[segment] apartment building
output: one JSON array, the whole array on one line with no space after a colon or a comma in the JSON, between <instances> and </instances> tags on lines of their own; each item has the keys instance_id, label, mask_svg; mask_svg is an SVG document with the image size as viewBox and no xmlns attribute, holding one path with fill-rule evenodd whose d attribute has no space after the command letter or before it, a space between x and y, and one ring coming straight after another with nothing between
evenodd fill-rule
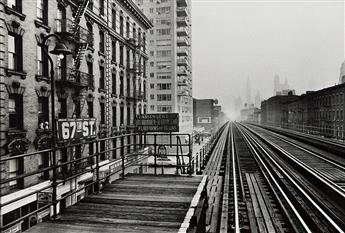
<instances>
[{"instance_id":1,"label":"apartment building","mask_svg":"<svg viewBox=\"0 0 345 233\"><path fill-rule=\"evenodd\" d=\"M193 110L192 87L191 39L191 4L190 0L135 0L139 7L150 20L154 26L149 32L147 36L149 60L148 61L148 80L149 84L148 91L148 113L157 113L170 112L179 113L180 124L180 132L185 133L191 133L193 128Z\"/></svg>"},{"instance_id":2,"label":"apartment building","mask_svg":"<svg viewBox=\"0 0 345 233\"><path fill-rule=\"evenodd\" d=\"M93 186L87 186L87 182L93 182L96 176L93 164L108 164L137 149L137 141L141 138L133 133L134 127L133 121L136 114L146 113L147 109L147 43L147 30L153 26L132 0L24 0L8 0L0 2L0 164L1 186L0 201L1 205L0 224L2 232L21 232L52 214L51 205L44 209L41 198L46 196L49 203L49 193L55 185L58 212L82 199L86 195L93 192ZM58 41L53 37L44 45L42 40L49 34L58 35L66 46L72 51L72 55L63 57L52 55L55 74L55 114L57 119L95 119L97 136L83 140L58 142L55 165L51 149L52 136L51 83L49 60L43 49L51 51ZM98 171L107 172L109 165ZM58 167L56 175L52 170L53 166ZM101 156L96 161L95 154ZM59 183L55 179L64 181Z\"/></svg>"}]
</instances>

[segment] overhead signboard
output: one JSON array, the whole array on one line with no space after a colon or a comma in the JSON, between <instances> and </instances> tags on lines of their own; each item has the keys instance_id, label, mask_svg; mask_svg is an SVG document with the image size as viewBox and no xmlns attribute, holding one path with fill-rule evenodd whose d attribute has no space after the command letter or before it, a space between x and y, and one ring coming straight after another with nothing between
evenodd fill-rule
<instances>
[{"instance_id":1,"label":"overhead signboard","mask_svg":"<svg viewBox=\"0 0 345 233\"><path fill-rule=\"evenodd\" d=\"M135 121L136 130L139 132L178 132L179 130L179 114L177 113L164 113L160 114L145 114L137 115Z\"/></svg>"},{"instance_id":2,"label":"overhead signboard","mask_svg":"<svg viewBox=\"0 0 345 233\"><path fill-rule=\"evenodd\" d=\"M58 141L63 141L74 140L79 139L92 138L96 137L96 119L94 118L88 118L84 119L58 119L57 122L57 137Z\"/></svg>"}]
</instances>

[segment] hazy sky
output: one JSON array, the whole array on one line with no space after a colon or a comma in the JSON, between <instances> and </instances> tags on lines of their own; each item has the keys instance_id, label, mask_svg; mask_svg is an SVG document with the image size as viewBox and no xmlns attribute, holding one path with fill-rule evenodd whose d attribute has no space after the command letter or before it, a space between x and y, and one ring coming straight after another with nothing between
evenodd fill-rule
<instances>
[{"instance_id":1,"label":"hazy sky","mask_svg":"<svg viewBox=\"0 0 345 233\"><path fill-rule=\"evenodd\" d=\"M233 107L234 97L241 96L244 102L246 94L246 81L248 77L251 81L252 91L252 98L259 90L263 99L273 95L273 80L274 74L278 74L283 81L287 77L291 88L295 89L298 95L310 89L319 89L323 87L334 85L339 79L340 66L344 59L344 1L328 1L294 0L280 1L276 0L266 1L259 1L207 0L192 0L193 88L193 95L197 98L217 98L225 111L230 115Z\"/></svg>"}]
</instances>

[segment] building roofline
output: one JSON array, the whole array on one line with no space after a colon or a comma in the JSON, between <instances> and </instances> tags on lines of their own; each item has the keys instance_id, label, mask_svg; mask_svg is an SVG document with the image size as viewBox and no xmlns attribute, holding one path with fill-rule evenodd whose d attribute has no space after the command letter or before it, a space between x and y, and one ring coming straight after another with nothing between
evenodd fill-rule
<instances>
[{"instance_id":1,"label":"building roofline","mask_svg":"<svg viewBox=\"0 0 345 233\"><path fill-rule=\"evenodd\" d=\"M147 29L149 29L153 27L153 25L149 19L146 16L132 0L118 0L121 4L129 10L139 21L145 25Z\"/></svg>"}]
</instances>

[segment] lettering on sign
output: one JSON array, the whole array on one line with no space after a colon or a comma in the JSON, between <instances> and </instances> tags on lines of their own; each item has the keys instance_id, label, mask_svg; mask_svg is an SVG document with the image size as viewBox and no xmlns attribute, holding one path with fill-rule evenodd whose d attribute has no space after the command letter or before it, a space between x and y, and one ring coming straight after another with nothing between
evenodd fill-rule
<instances>
[{"instance_id":1,"label":"lettering on sign","mask_svg":"<svg viewBox=\"0 0 345 233\"><path fill-rule=\"evenodd\" d=\"M58 119L57 124L57 135L58 141L66 141L71 140L88 138L92 138L96 137L97 133L96 132L96 119L94 118L91 118L87 119Z\"/></svg>"},{"instance_id":2,"label":"lettering on sign","mask_svg":"<svg viewBox=\"0 0 345 233\"><path fill-rule=\"evenodd\" d=\"M135 119L135 122L136 130L140 132L178 132L179 130L179 117L178 113L164 113L162 114L145 114L137 115Z\"/></svg>"}]
</instances>

